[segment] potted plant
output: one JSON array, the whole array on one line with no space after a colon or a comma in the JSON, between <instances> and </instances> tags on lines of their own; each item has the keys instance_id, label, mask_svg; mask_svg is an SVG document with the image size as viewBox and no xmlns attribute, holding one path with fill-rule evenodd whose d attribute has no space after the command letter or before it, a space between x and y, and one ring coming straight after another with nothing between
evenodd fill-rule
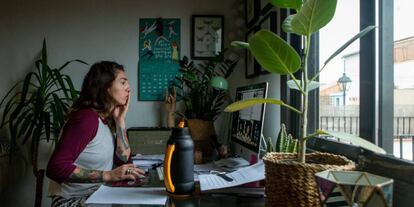
<instances>
[{"instance_id":1,"label":"potted plant","mask_svg":"<svg viewBox=\"0 0 414 207\"><path fill-rule=\"evenodd\" d=\"M232 42L233 46L248 48L261 66L269 72L284 75L288 75L290 79L287 84L291 89L299 91L301 95L301 105L299 109L276 99L252 99L240 101L230 105L224 110L229 112L239 110L253 105L266 103L279 105L287 108L297 113L300 117L300 134L298 140L299 145L297 153L267 153L264 158L266 169L266 190L270 205L303 206L319 206L319 200L316 185L313 176L315 172L330 169L343 169L352 168L350 161L343 157L326 153L306 154L306 140L319 135L330 135L376 152L385 153L383 149L361 138L346 133L318 130L312 134L307 135L308 92L319 87L319 83L315 81L319 74L332 59L346 48L353 42L374 29L374 26L369 26L352 38L331 55L313 77L308 77L308 59L311 42L311 35L329 23L335 14L337 0L270 0L276 7L294 10L296 13L287 17L283 22L284 31L299 35L304 39L303 50L299 54L285 41L279 36L268 30L260 30L249 39L247 43L238 41ZM299 70L302 78L298 79L294 75Z\"/></svg>"},{"instance_id":2,"label":"potted plant","mask_svg":"<svg viewBox=\"0 0 414 207\"><path fill-rule=\"evenodd\" d=\"M177 77L174 85L177 89L177 98L184 100L185 108L184 115L193 138L195 142L195 150L202 149L204 156L209 156L211 153L211 144L213 140L213 145L218 144L214 127L214 122L222 111L227 95L227 89L228 85L226 79L230 76L238 62L239 57L234 58L230 58L225 55L228 50L225 49L210 60L196 64L184 56L181 61L180 59L181 75Z\"/></svg>"},{"instance_id":3,"label":"potted plant","mask_svg":"<svg viewBox=\"0 0 414 207\"><path fill-rule=\"evenodd\" d=\"M74 87L70 76L62 73L62 70L72 62L77 62L88 65L84 61L78 60L68 61L58 68L52 68L48 63L46 41L44 38L40 59L35 62L36 70L26 74L25 79L18 82L9 90L0 102L0 109L2 113L0 128L7 127L10 137L10 144L11 148L10 153L16 151L19 145L23 146L30 140L30 151L29 155L33 166L33 172L37 179L37 193L40 193L40 199L43 181L44 169L38 169L38 159L39 143L43 140L49 141L58 139L60 131L64 124L65 116L68 111L70 106L77 98L79 93ZM35 202L40 202L38 195Z\"/></svg>"}]
</instances>

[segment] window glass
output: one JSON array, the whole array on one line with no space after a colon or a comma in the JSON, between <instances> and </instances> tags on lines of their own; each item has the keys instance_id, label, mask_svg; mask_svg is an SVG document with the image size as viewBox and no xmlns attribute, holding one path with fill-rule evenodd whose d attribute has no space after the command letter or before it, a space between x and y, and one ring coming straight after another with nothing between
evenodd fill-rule
<instances>
[{"instance_id":1,"label":"window glass","mask_svg":"<svg viewBox=\"0 0 414 207\"><path fill-rule=\"evenodd\" d=\"M414 7L414 1L410 0L395 0L394 3L394 143L393 150L396 157L413 160L413 156L414 116L414 28L412 25L412 20L414 17L412 10Z\"/></svg>"},{"instance_id":2,"label":"window glass","mask_svg":"<svg viewBox=\"0 0 414 207\"><path fill-rule=\"evenodd\" d=\"M320 74L319 120L319 128L327 130L332 130L350 133L358 135L359 129L359 41L357 40L340 54L336 56ZM325 60L353 36L359 32L359 8L359 0L347 0L345 1L338 1L335 15L331 22L320 31L319 52L321 68Z\"/></svg>"}]
</instances>

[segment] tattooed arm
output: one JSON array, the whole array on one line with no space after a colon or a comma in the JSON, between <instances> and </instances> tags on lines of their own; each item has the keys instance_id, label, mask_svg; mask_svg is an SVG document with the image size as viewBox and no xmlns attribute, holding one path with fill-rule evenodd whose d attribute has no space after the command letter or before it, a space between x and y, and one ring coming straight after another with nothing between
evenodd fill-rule
<instances>
[{"instance_id":1,"label":"tattooed arm","mask_svg":"<svg viewBox=\"0 0 414 207\"><path fill-rule=\"evenodd\" d=\"M116 155L119 159L125 163L128 161L131 154L131 150L129 146L129 143L127 138L126 131L125 127L123 127L117 124L116 129Z\"/></svg>"},{"instance_id":2,"label":"tattooed arm","mask_svg":"<svg viewBox=\"0 0 414 207\"><path fill-rule=\"evenodd\" d=\"M122 163L127 163L129 160L131 153L131 151L127 137L125 121L126 114L128 110L129 106L130 98L130 93L128 93L128 98L126 101L125 105L116 105L112 113L114 119L116 124L116 155Z\"/></svg>"},{"instance_id":3,"label":"tattooed arm","mask_svg":"<svg viewBox=\"0 0 414 207\"><path fill-rule=\"evenodd\" d=\"M135 167L133 164L125 164L121 166L114 169L110 171L103 171L87 169L76 167L73 172L66 181L68 182L81 183L86 183L107 182L118 181L127 179L134 180L145 174L145 171ZM130 169L130 174L125 173Z\"/></svg>"},{"instance_id":4,"label":"tattooed arm","mask_svg":"<svg viewBox=\"0 0 414 207\"><path fill-rule=\"evenodd\" d=\"M72 174L71 174L67 180L68 182L85 183L90 183L103 182L104 180L103 176L104 172L105 171L93 170L88 169L84 169L77 167L76 167Z\"/></svg>"}]
</instances>

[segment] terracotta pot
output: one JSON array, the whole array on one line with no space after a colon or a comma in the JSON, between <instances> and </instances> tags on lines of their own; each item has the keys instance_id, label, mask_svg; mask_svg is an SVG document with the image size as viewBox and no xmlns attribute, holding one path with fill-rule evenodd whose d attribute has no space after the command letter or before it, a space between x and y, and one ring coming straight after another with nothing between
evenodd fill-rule
<instances>
[{"instance_id":1,"label":"terracotta pot","mask_svg":"<svg viewBox=\"0 0 414 207\"><path fill-rule=\"evenodd\" d=\"M315 179L315 173L330 169L331 170L355 170L355 164L350 160L342 156L326 153L315 152L306 154L306 163L301 163L297 162L297 153L280 153L272 152L265 155L263 159L265 164L266 186L267 206L286 206L303 207L320 206L320 202L319 191Z\"/></svg>"}]
</instances>

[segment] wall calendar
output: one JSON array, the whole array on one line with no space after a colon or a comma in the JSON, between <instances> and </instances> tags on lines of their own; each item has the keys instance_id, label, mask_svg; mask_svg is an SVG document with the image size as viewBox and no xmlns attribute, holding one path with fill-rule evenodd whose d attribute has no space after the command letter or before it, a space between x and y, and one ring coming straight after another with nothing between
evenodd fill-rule
<instances>
[{"instance_id":1,"label":"wall calendar","mask_svg":"<svg viewBox=\"0 0 414 207\"><path fill-rule=\"evenodd\" d=\"M180 19L176 18L140 18L139 25L139 45L138 84L139 92L138 99L141 101L163 101L165 92L179 73L180 47Z\"/></svg>"}]
</instances>

